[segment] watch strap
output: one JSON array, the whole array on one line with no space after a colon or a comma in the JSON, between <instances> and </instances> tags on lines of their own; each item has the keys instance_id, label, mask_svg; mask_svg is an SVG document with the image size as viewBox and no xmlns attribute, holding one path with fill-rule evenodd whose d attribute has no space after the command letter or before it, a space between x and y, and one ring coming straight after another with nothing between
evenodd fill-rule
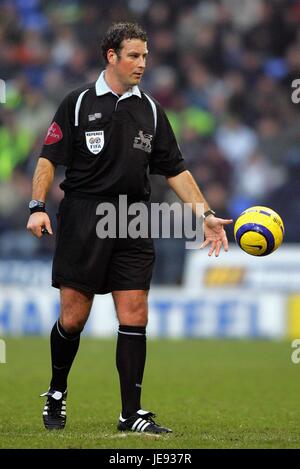
<instances>
[{"instance_id":1,"label":"watch strap","mask_svg":"<svg viewBox=\"0 0 300 469\"><path fill-rule=\"evenodd\" d=\"M216 214L213 210L209 209L206 211L205 211L203 215L204 219L205 219L210 215L214 215Z\"/></svg>"},{"instance_id":2,"label":"watch strap","mask_svg":"<svg viewBox=\"0 0 300 469\"><path fill-rule=\"evenodd\" d=\"M46 206L45 202L37 200L32 200L29 204L29 209L31 214L37 212L46 212Z\"/></svg>"}]
</instances>

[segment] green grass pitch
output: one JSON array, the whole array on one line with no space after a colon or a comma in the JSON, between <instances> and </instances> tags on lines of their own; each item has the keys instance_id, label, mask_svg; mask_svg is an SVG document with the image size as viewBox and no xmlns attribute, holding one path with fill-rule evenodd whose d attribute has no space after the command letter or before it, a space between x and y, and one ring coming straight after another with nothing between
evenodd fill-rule
<instances>
[{"instance_id":1,"label":"green grass pitch","mask_svg":"<svg viewBox=\"0 0 300 469\"><path fill-rule=\"evenodd\" d=\"M64 431L47 432L42 425L41 415L44 399L37 396L47 390L50 370L48 338L6 338L7 364L0 364L0 436L0 448L166 448L179 449L194 448L300 448L299 422L300 418L300 366L291 362L292 345L288 342L224 340L148 340L148 352L143 391L143 408L156 412L158 422L173 429L173 434L158 437L132 433L119 435L116 428L120 407L118 376L115 366L115 341L83 338L69 378L69 396L67 404L67 425Z\"/></svg>"}]
</instances>

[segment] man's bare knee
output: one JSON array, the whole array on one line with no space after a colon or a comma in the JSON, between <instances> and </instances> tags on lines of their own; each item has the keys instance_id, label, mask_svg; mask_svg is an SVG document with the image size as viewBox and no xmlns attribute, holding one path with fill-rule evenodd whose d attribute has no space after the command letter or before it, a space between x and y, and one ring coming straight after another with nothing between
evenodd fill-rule
<instances>
[{"instance_id":1,"label":"man's bare knee","mask_svg":"<svg viewBox=\"0 0 300 469\"><path fill-rule=\"evenodd\" d=\"M123 325L128 325L146 327L148 320L148 313L147 292L141 291L131 291L123 292L117 291L113 293L114 301L119 323Z\"/></svg>"},{"instance_id":2,"label":"man's bare knee","mask_svg":"<svg viewBox=\"0 0 300 469\"><path fill-rule=\"evenodd\" d=\"M124 313L128 319L127 320L127 325L146 326L148 321L148 308L144 301L141 300L131 305L128 311Z\"/></svg>"},{"instance_id":3,"label":"man's bare knee","mask_svg":"<svg viewBox=\"0 0 300 469\"><path fill-rule=\"evenodd\" d=\"M76 320L70 317L65 317L61 314L59 321L65 331L69 334L79 334L84 328L86 321L82 321Z\"/></svg>"},{"instance_id":4,"label":"man's bare knee","mask_svg":"<svg viewBox=\"0 0 300 469\"><path fill-rule=\"evenodd\" d=\"M84 327L89 315L93 301L93 297L94 295L67 287L61 286L61 305L60 322L65 331L71 334L74 334L81 331Z\"/></svg>"}]
</instances>

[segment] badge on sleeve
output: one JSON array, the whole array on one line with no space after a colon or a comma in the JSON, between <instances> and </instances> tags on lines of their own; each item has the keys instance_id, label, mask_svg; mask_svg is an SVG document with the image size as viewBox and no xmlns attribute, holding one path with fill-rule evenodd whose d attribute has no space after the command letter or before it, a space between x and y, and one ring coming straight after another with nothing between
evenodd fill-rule
<instances>
[{"instance_id":1,"label":"badge on sleeve","mask_svg":"<svg viewBox=\"0 0 300 469\"><path fill-rule=\"evenodd\" d=\"M59 125L54 121L49 128L44 142L46 144L44 145L49 145L54 144L58 142L63 138L63 134L61 129Z\"/></svg>"},{"instance_id":2,"label":"badge on sleeve","mask_svg":"<svg viewBox=\"0 0 300 469\"><path fill-rule=\"evenodd\" d=\"M100 153L104 145L104 131L100 130L102 131L91 131L85 132L86 144L88 149L91 153L96 154Z\"/></svg>"}]
</instances>

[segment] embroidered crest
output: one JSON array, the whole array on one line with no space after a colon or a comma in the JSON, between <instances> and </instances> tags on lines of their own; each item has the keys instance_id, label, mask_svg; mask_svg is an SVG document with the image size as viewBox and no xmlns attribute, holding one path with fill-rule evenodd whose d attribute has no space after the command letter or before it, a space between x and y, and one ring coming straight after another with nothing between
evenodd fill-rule
<instances>
[{"instance_id":1,"label":"embroidered crest","mask_svg":"<svg viewBox=\"0 0 300 469\"><path fill-rule=\"evenodd\" d=\"M140 149L148 153L151 153L152 149L151 143L153 136L153 135L148 134L144 134L144 133L141 129L139 132L139 136L135 137L133 147L137 149Z\"/></svg>"},{"instance_id":2,"label":"embroidered crest","mask_svg":"<svg viewBox=\"0 0 300 469\"><path fill-rule=\"evenodd\" d=\"M86 144L88 149L91 153L96 154L100 153L104 145L104 131L100 130L102 131L91 131L85 132Z\"/></svg>"}]
</instances>

